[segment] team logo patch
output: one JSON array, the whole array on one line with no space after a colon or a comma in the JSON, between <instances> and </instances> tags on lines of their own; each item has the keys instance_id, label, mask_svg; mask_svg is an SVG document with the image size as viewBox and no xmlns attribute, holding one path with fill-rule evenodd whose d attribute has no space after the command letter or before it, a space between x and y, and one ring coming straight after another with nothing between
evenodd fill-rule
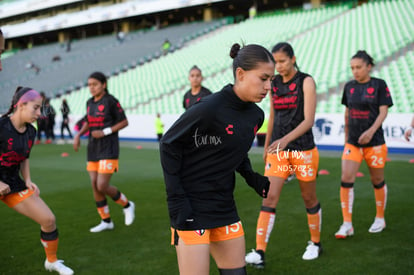
<instances>
[{"instance_id":1,"label":"team logo patch","mask_svg":"<svg viewBox=\"0 0 414 275\"><path fill-rule=\"evenodd\" d=\"M345 155L349 155L351 152L350 148L349 150L348 148L345 153Z\"/></svg>"},{"instance_id":2,"label":"team logo patch","mask_svg":"<svg viewBox=\"0 0 414 275\"><path fill-rule=\"evenodd\" d=\"M229 124L225 129L227 133L227 134L231 135L235 132L233 132L233 126L234 128L233 124Z\"/></svg>"},{"instance_id":3,"label":"team logo patch","mask_svg":"<svg viewBox=\"0 0 414 275\"><path fill-rule=\"evenodd\" d=\"M101 113L104 109L106 107L103 105L99 105L98 108L98 109Z\"/></svg>"},{"instance_id":4,"label":"team logo patch","mask_svg":"<svg viewBox=\"0 0 414 275\"><path fill-rule=\"evenodd\" d=\"M296 89L296 84L295 83L291 83L289 86L290 91L294 91L295 87Z\"/></svg>"},{"instance_id":5,"label":"team logo patch","mask_svg":"<svg viewBox=\"0 0 414 275\"><path fill-rule=\"evenodd\" d=\"M369 94L370 94L374 93L374 88L372 87L371 87L367 88L368 95Z\"/></svg>"},{"instance_id":6,"label":"team logo patch","mask_svg":"<svg viewBox=\"0 0 414 275\"><path fill-rule=\"evenodd\" d=\"M202 236L204 235L205 231L206 230L202 229L200 230L196 230L194 231L197 235Z\"/></svg>"},{"instance_id":7,"label":"team logo patch","mask_svg":"<svg viewBox=\"0 0 414 275\"><path fill-rule=\"evenodd\" d=\"M350 91L351 95L354 93L355 89L356 88L351 88Z\"/></svg>"}]
</instances>

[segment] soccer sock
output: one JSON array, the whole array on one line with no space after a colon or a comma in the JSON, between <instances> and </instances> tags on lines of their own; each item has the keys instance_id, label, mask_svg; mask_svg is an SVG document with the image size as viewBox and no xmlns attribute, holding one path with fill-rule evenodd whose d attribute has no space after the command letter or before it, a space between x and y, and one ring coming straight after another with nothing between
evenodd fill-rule
<instances>
[{"instance_id":1,"label":"soccer sock","mask_svg":"<svg viewBox=\"0 0 414 275\"><path fill-rule=\"evenodd\" d=\"M41 229L41 242L45 250L46 257L49 262L53 262L57 261L57 257L58 241L58 232L56 228L54 231L50 232L43 232Z\"/></svg>"},{"instance_id":2,"label":"soccer sock","mask_svg":"<svg viewBox=\"0 0 414 275\"><path fill-rule=\"evenodd\" d=\"M266 250L268 241L273 228L276 216L275 211L276 213L276 209L268 207L262 206L261 209L257 223L256 240L256 250L262 250L264 253Z\"/></svg>"},{"instance_id":3,"label":"soccer sock","mask_svg":"<svg viewBox=\"0 0 414 275\"><path fill-rule=\"evenodd\" d=\"M114 197L111 198L115 201L115 202L125 208L129 207L129 205L130 205L128 200L124 194L119 191L118 192Z\"/></svg>"},{"instance_id":4,"label":"soccer sock","mask_svg":"<svg viewBox=\"0 0 414 275\"><path fill-rule=\"evenodd\" d=\"M347 222L352 223L352 211L354 199L354 194L353 183L349 183L341 182L340 195L341 204L343 219L344 222Z\"/></svg>"},{"instance_id":5,"label":"soccer sock","mask_svg":"<svg viewBox=\"0 0 414 275\"><path fill-rule=\"evenodd\" d=\"M320 244L321 221L322 223L322 210L319 202L315 207L311 208L306 208L307 212L309 231L310 231L311 241L316 244Z\"/></svg>"},{"instance_id":6,"label":"soccer sock","mask_svg":"<svg viewBox=\"0 0 414 275\"><path fill-rule=\"evenodd\" d=\"M107 200L105 199L106 200L98 201L96 202L97 210L102 220L109 223L111 221L110 216L109 208L107 204Z\"/></svg>"},{"instance_id":7,"label":"soccer sock","mask_svg":"<svg viewBox=\"0 0 414 275\"><path fill-rule=\"evenodd\" d=\"M387 199L387 195L388 189L387 191L387 186L385 183L385 181L382 181L381 183L377 185L373 185L374 187L375 196L376 204L376 217L379 218L384 218L384 214L386 206Z\"/></svg>"}]
</instances>

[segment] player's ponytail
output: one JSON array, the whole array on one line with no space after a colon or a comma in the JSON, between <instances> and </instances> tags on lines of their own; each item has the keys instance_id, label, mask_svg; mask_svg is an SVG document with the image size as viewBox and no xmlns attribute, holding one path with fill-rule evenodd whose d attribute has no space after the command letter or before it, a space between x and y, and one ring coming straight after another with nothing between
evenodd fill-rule
<instances>
[{"instance_id":1,"label":"player's ponytail","mask_svg":"<svg viewBox=\"0 0 414 275\"><path fill-rule=\"evenodd\" d=\"M233 60L233 76L236 77L236 68L241 68L246 71L252 70L256 68L259 63L264 63L273 62L271 63L276 64L272 55L267 49L262 46L255 44L250 44L242 47L236 42L231 48L230 52L230 56Z\"/></svg>"},{"instance_id":2,"label":"player's ponytail","mask_svg":"<svg viewBox=\"0 0 414 275\"><path fill-rule=\"evenodd\" d=\"M97 70L97 72L93 72L88 78L92 78L97 80L103 84L106 84L105 92L109 94L109 92L107 88L108 84L107 86L107 78L102 72L98 72Z\"/></svg>"},{"instance_id":3,"label":"player's ponytail","mask_svg":"<svg viewBox=\"0 0 414 275\"><path fill-rule=\"evenodd\" d=\"M281 42L277 44L272 48L272 54L273 54L280 51L284 52L289 58L293 58L295 56L294 53L293 47L288 43L286 42ZM299 71L300 71L299 67L295 60L294 67Z\"/></svg>"},{"instance_id":4,"label":"player's ponytail","mask_svg":"<svg viewBox=\"0 0 414 275\"><path fill-rule=\"evenodd\" d=\"M374 59L364 50L358 50L356 54L350 59L353 59L358 58L363 60L367 65L371 65L373 67L375 66Z\"/></svg>"}]
</instances>

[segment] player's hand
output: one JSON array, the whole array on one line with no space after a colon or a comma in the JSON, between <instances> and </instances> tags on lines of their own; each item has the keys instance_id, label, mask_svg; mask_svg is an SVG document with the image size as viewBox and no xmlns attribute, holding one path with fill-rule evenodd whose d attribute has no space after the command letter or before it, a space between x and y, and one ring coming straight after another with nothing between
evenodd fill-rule
<instances>
[{"instance_id":1,"label":"player's hand","mask_svg":"<svg viewBox=\"0 0 414 275\"><path fill-rule=\"evenodd\" d=\"M269 192L270 183L267 177L263 176L256 172L250 172L248 173L243 173L243 175L242 175L245 179L248 185L252 187L256 192L258 195L264 198L267 198L268 190Z\"/></svg>"},{"instance_id":2,"label":"player's hand","mask_svg":"<svg viewBox=\"0 0 414 275\"><path fill-rule=\"evenodd\" d=\"M410 141L410 138L412 134L412 128L411 128L407 130L406 130L404 134L405 139L408 141Z\"/></svg>"},{"instance_id":3,"label":"player's hand","mask_svg":"<svg viewBox=\"0 0 414 275\"><path fill-rule=\"evenodd\" d=\"M267 152L273 154L277 154L279 152L284 150L288 144L288 142L282 138L273 142L268 148Z\"/></svg>"},{"instance_id":4,"label":"player's hand","mask_svg":"<svg viewBox=\"0 0 414 275\"><path fill-rule=\"evenodd\" d=\"M191 216L192 214L192 209L190 201L186 196L181 196L181 197L168 200L168 204L170 215L172 219L175 223L175 225L182 225L188 222L192 222L194 221Z\"/></svg>"},{"instance_id":5,"label":"player's hand","mask_svg":"<svg viewBox=\"0 0 414 275\"><path fill-rule=\"evenodd\" d=\"M34 191L34 192L38 197L40 193L40 191L37 185L31 181L27 181L26 183L26 187L30 190Z\"/></svg>"},{"instance_id":6,"label":"player's hand","mask_svg":"<svg viewBox=\"0 0 414 275\"><path fill-rule=\"evenodd\" d=\"M9 193L10 193L11 190L9 185L1 181L0 182L0 196L7 195Z\"/></svg>"},{"instance_id":7,"label":"player's hand","mask_svg":"<svg viewBox=\"0 0 414 275\"><path fill-rule=\"evenodd\" d=\"M97 139L101 138L105 136L102 130L95 130L91 132L92 137Z\"/></svg>"},{"instance_id":8,"label":"player's hand","mask_svg":"<svg viewBox=\"0 0 414 275\"><path fill-rule=\"evenodd\" d=\"M369 130L367 130L361 134L361 135L358 140L358 143L362 145L367 144L371 141L372 138L374 133L372 133L372 131L368 129Z\"/></svg>"},{"instance_id":9,"label":"player's hand","mask_svg":"<svg viewBox=\"0 0 414 275\"><path fill-rule=\"evenodd\" d=\"M74 138L73 147L75 152L79 152L78 151L80 147L80 139L79 135L76 135Z\"/></svg>"}]
</instances>

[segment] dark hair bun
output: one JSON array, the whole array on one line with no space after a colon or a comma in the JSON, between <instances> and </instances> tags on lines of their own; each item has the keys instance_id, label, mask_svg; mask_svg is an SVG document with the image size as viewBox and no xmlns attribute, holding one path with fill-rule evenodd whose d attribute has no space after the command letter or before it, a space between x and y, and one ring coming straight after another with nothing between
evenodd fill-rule
<instances>
[{"instance_id":1,"label":"dark hair bun","mask_svg":"<svg viewBox=\"0 0 414 275\"><path fill-rule=\"evenodd\" d=\"M238 43L235 43L231 48L230 53L230 57L234 59L235 58L236 58L241 47Z\"/></svg>"}]
</instances>

